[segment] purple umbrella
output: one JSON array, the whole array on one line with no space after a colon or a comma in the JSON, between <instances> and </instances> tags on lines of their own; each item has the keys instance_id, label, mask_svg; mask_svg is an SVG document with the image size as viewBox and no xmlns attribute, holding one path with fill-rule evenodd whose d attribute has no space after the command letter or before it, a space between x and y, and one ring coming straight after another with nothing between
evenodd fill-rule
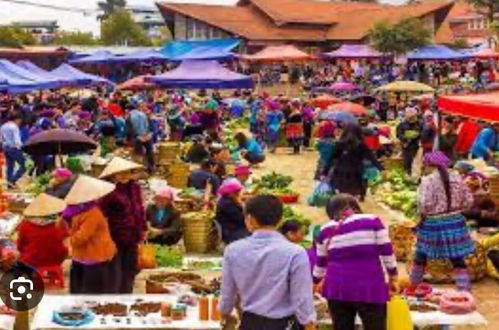
<instances>
[{"instance_id":1,"label":"purple umbrella","mask_svg":"<svg viewBox=\"0 0 499 330\"><path fill-rule=\"evenodd\" d=\"M333 120L337 122L341 122L344 124L355 124L358 122L356 117L352 114L351 113L338 111L327 110L322 112L319 115L319 119L322 120Z\"/></svg>"},{"instance_id":2,"label":"purple umbrella","mask_svg":"<svg viewBox=\"0 0 499 330\"><path fill-rule=\"evenodd\" d=\"M31 155L48 155L80 153L95 149L97 146L96 142L86 135L73 130L65 129L53 129L51 130L43 131L34 135L28 139L23 148L25 152Z\"/></svg>"},{"instance_id":3,"label":"purple umbrella","mask_svg":"<svg viewBox=\"0 0 499 330\"><path fill-rule=\"evenodd\" d=\"M338 82L330 85L329 88L330 90L347 91L355 90L360 89L355 84L347 82Z\"/></svg>"}]
</instances>

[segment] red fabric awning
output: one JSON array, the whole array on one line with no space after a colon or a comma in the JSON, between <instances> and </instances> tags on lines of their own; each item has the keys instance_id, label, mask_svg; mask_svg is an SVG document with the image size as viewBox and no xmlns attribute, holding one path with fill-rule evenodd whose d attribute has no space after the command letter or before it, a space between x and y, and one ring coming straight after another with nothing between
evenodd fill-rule
<instances>
[{"instance_id":1,"label":"red fabric awning","mask_svg":"<svg viewBox=\"0 0 499 330\"><path fill-rule=\"evenodd\" d=\"M492 49L483 49L477 52L473 55L475 58L484 59L496 58L497 60L499 57L499 52L497 52Z\"/></svg>"},{"instance_id":2,"label":"red fabric awning","mask_svg":"<svg viewBox=\"0 0 499 330\"><path fill-rule=\"evenodd\" d=\"M473 118L494 121L499 121L499 92L494 93L466 95L452 95L439 97L438 102L439 108L445 113L456 115L460 115Z\"/></svg>"}]
</instances>

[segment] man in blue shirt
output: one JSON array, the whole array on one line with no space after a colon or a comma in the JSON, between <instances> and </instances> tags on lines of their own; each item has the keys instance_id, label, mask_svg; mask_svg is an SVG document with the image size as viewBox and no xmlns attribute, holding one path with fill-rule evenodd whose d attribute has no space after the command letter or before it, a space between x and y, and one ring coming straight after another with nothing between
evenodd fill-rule
<instances>
[{"instance_id":1,"label":"man in blue shirt","mask_svg":"<svg viewBox=\"0 0 499 330\"><path fill-rule=\"evenodd\" d=\"M148 111L146 103L141 103L139 109L132 107L132 111L130 111L128 120L129 134L134 146L134 152L141 155L145 152L148 173L153 174L155 165L154 163L153 142L153 136L150 121L145 111Z\"/></svg>"},{"instance_id":2,"label":"man in blue shirt","mask_svg":"<svg viewBox=\"0 0 499 330\"><path fill-rule=\"evenodd\" d=\"M21 133L19 128L22 122L22 117L18 114L13 114L8 122L7 122L0 127L0 139L2 143L3 150L6 157L7 175L8 184L10 187L14 187L19 179L23 176L26 171L25 166L25 158L21 149L22 147ZM16 163L18 167L17 171L15 171Z\"/></svg>"},{"instance_id":3,"label":"man in blue shirt","mask_svg":"<svg viewBox=\"0 0 499 330\"><path fill-rule=\"evenodd\" d=\"M494 123L491 127L487 127L482 130L477 137L474 142L471 149L471 154L473 158L482 158L486 160L493 158L493 153L499 150L499 123Z\"/></svg>"},{"instance_id":4,"label":"man in blue shirt","mask_svg":"<svg viewBox=\"0 0 499 330\"><path fill-rule=\"evenodd\" d=\"M228 320L236 304L236 297L239 297L243 312L240 330L291 330L300 329L303 325L306 330L314 330L316 317L313 299L313 287L309 261L306 251L301 247L290 242L280 233L276 229L282 218L283 210L282 202L276 196L266 195L261 195L251 198L246 204L246 225L252 236L237 241L227 246L224 256L220 303L219 308L223 317L222 324Z\"/></svg>"}]
</instances>

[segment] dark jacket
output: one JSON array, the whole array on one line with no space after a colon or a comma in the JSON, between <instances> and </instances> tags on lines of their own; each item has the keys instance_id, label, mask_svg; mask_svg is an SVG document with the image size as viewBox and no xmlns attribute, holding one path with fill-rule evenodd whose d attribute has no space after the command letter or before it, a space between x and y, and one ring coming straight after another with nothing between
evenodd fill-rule
<instances>
[{"instance_id":1,"label":"dark jacket","mask_svg":"<svg viewBox=\"0 0 499 330\"><path fill-rule=\"evenodd\" d=\"M188 179L188 187L195 188L199 190L205 190L208 182L210 182L212 186L212 191L215 193L218 189L220 185L220 179L214 174L208 171L201 169L196 170L192 171Z\"/></svg>"},{"instance_id":2,"label":"dark jacket","mask_svg":"<svg viewBox=\"0 0 499 330\"><path fill-rule=\"evenodd\" d=\"M407 149L419 149L419 143L421 139L422 128L422 124L418 121L414 122L409 122L406 119L397 126L396 132L397 138L402 142L402 148ZM412 138L407 138L404 134L408 131L415 131L420 134L416 137Z\"/></svg>"},{"instance_id":3,"label":"dark jacket","mask_svg":"<svg viewBox=\"0 0 499 330\"><path fill-rule=\"evenodd\" d=\"M222 239L224 243L228 244L232 242L246 237L251 235L246 227L244 215L242 206L227 197L223 196L218 200L215 219L221 227L222 231Z\"/></svg>"},{"instance_id":4,"label":"dark jacket","mask_svg":"<svg viewBox=\"0 0 499 330\"><path fill-rule=\"evenodd\" d=\"M62 183L62 184L52 187L47 188L45 192L46 193L50 195L61 199L65 199L72 187L76 179L76 176L73 176L72 178L67 181Z\"/></svg>"},{"instance_id":5,"label":"dark jacket","mask_svg":"<svg viewBox=\"0 0 499 330\"><path fill-rule=\"evenodd\" d=\"M141 188L136 182L130 182L126 184L117 183L115 190L100 201L100 207L109 222L109 227L113 240L118 247L134 247L142 241L142 236L146 229L145 218Z\"/></svg>"}]
</instances>

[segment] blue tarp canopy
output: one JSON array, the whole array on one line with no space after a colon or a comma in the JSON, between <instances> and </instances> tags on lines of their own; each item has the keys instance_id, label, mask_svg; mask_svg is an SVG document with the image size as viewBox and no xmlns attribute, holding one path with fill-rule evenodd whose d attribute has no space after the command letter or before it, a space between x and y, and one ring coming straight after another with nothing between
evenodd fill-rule
<instances>
[{"instance_id":1,"label":"blue tarp canopy","mask_svg":"<svg viewBox=\"0 0 499 330\"><path fill-rule=\"evenodd\" d=\"M122 60L121 56L114 55L114 54L108 51L103 50L95 52L91 55L68 61L72 64L108 64L110 63L121 62Z\"/></svg>"},{"instance_id":2,"label":"blue tarp canopy","mask_svg":"<svg viewBox=\"0 0 499 330\"><path fill-rule=\"evenodd\" d=\"M407 54L407 59L410 60L460 60L470 58L471 56L454 50L446 46L442 45L430 45L415 50Z\"/></svg>"},{"instance_id":3,"label":"blue tarp canopy","mask_svg":"<svg viewBox=\"0 0 499 330\"><path fill-rule=\"evenodd\" d=\"M189 60L225 60L234 58L236 55L230 52L240 44L240 39L231 38L229 39L218 39L195 41L177 41L166 44L160 51L170 60L176 61Z\"/></svg>"},{"instance_id":4,"label":"blue tarp canopy","mask_svg":"<svg viewBox=\"0 0 499 330\"><path fill-rule=\"evenodd\" d=\"M166 56L161 52L156 50L141 50L134 52L119 57L120 60L125 61L162 61L167 60Z\"/></svg>"},{"instance_id":5,"label":"blue tarp canopy","mask_svg":"<svg viewBox=\"0 0 499 330\"><path fill-rule=\"evenodd\" d=\"M57 80L40 76L30 71L18 66L7 60L0 60L0 72L3 76L0 80L6 80L3 88L12 93L19 93L28 92L34 90L57 88L60 86Z\"/></svg>"},{"instance_id":6,"label":"blue tarp canopy","mask_svg":"<svg viewBox=\"0 0 499 330\"><path fill-rule=\"evenodd\" d=\"M163 74L146 78L146 81L152 82L166 88L206 89L247 89L253 87L253 82L251 77L246 75L240 74L229 70L216 61L184 61L175 69Z\"/></svg>"},{"instance_id":7,"label":"blue tarp canopy","mask_svg":"<svg viewBox=\"0 0 499 330\"><path fill-rule=\"evenodd\" d=\"M111 81L96 75L86 73L79 70L75 68L68 64L63 63L57 68L51 71L50 73L55 75L58 77L72 81L76 85L83 86L95 84L104 84L115 85Z\"/></svg>"}]
</instances>

